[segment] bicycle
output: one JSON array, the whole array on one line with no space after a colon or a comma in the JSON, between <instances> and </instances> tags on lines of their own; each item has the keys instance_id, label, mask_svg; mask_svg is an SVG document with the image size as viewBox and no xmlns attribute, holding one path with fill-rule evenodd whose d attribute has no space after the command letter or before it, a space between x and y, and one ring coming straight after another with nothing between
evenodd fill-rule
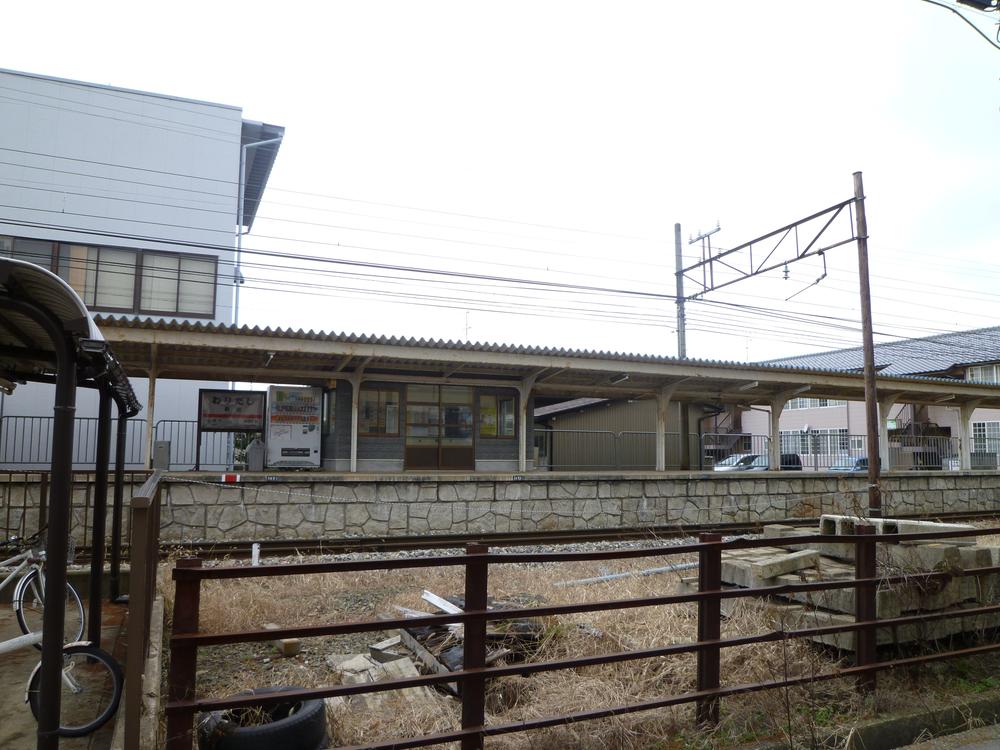
<instances>
[{"instance_id":1,"label":"bicycle","mask_svg":"<svg viewBox=\"0 0 1000 750\"><path fill-rule=\"evenodd\" d=\"M42 615L44 607L45 576L43 566L46 557L44 547L38 543L41 531L24 540L11 538L3 547L24 547L23 551L4 560L0 560L0 568L14 567L13 571L0 582L0 592L23 571L27 570L15 585L12 602L18 626L25 635L42 630ZM66 591L66 612L64 622L64 642L79 642L83 635L85 624L84 608L78 592L67 582ZM40 650L40 644L33 644Z\"/></svg>"},{"instance_id":2,"label":"bicycle","mask_svg":"<svg viewBox=\"0 0 1000 750\"><path fill-rule=\"evenodd\" d=\"M105 724L117 711L123 692L124 677L121 668L111 655L88 641L81 641L85 624L83 604L77 591L67 583L64 640L72 641L63 647L62 684L59 737L79 737L92 733ZM16 566L0 583L0 591L27 569L15 586L13 602L17 622L24 635L0 642L0 655L22 648L32 647L41 650L45 578L44 570L45 552L38 542L40 532L25 540L10 539L5 546L27 547L23 551L0 562L0 567ZM25 693L25 700L37 720L39 714L41 666L40 662L29 676Z\"/></svg>"},{"instance_id":3,"label":"bicycle","mask_svg":"<svg viewBox=\"0 0 1000 750\"><path fill-rule=\"evenodd\" d=\"M62 688L60 707L60 723L56 734L61 737L83 737L99 729L117 712L123 692L124 676L120 666L110 654L88 642L68 643L63 649ZM25 700L37 722L41 699L39 688L41 672L39 661L28 678L25 694ZM31 646L40 647L42 632L34 632L0 642L0 655Z\"/></svg>"}]
</instances>

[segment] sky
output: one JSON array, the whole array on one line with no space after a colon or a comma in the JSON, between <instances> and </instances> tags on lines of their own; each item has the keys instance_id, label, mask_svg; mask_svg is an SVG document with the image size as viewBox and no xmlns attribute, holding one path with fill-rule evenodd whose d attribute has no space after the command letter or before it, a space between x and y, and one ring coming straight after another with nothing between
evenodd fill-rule
<instances>
[{"instance_id":1,"label":"sky","mask_svg":"<svg viewBox=\"0 0 1000 750\"><path fill-rule=\"evenodd\" d=\"M917 0L844 0L836 4L777 0L738 3L574 2L304 2L46 3L19 3L3 11L7 28L0 67L236 105L251 119L282 125L287 131L257 218L244 247L374 264L368 267L297 262L280 272L246 266L239 322L319 330L676 355L674 224L680 223L685 266L699 258L703 247L688 240L719 225L711 248L732 248L853 196L853 172L864 173L876 341L1000 325L999 292L1000 52L948 10ZM826 252L826 267L816 257L739 284L688 303L687 356L711 359L757 360L861 344L857 249L852 242ZM995 40L998 17L945 0ZM832 225L821 245L852 238L849 220ZM774 244L754 247L758 260Z\"/></svg>"}]
</instances>

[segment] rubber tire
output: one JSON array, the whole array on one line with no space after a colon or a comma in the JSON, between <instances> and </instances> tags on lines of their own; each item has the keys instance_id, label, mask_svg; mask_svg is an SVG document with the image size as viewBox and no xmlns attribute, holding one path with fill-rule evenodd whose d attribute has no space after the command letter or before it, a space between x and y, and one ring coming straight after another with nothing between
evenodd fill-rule
<instances>
[{"instance_id":1,"label":"rubber tire","mask_svg":"<svg viewBox=\"0 0 1000 750\"><path fill-rule=\"evenodd\" d=\"M228 711L216 711L200 716L198 720L199 749L204 750L288 750L321 750L327 744L326 709L325 703L321 698L296 702L301 705L297 711L264 725L245 727L238 726L227 718ZM271 694L300 688L293 686L259 688L239 693L235 697ZM288 702L265 707L272 715L279 709L287 710Z\"/></svg>"},{"instance_id":2,"label":"rubber tire","mask_svg":"<svg viewBox=\"0 0 1000 750\"><path fill-rule=\"evenodd\" d=\"M62 651L64 655L82 654L91 659L104 663L108 669L113 683L111 700L102 713L89 723L80 727L68 728L60 727L55 734L61 737L80 737L89 735L103 726L117 711L123 694L124 674L118 662L107 652L88 643L65 646ZM31 710L37 721L39 713L39 696L38 685L41 675L41 668L34 671L29 682L28 691L28 702Z\"/></svg>"},{"instance_id":3,"label":"rubber tire","mask_svg":"<svg viewBox=\"0 0 1000 750\"><path fill-rule=\"evenodd\" d=\"M33 580L38 577L38 569L32 569L19 580L14 591L13 604L17 622L19 627L25 635L31 632L23 614L21 605L25 591ZM75 588L68 581L66 585L68 601L74 604L79 614L79 625L78 632L72 634L68 637L64 636L65 642L70 643L82 640L85 627L85 614L81 598ZM41 644L34 644L35 648L40 651L42 647Z\"/></svg>"}]
</instances>

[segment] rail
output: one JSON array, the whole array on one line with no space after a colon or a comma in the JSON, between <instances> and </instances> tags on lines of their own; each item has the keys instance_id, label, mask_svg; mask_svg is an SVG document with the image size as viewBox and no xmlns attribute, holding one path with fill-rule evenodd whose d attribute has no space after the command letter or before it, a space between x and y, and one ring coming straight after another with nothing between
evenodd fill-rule
<instances>
[{"instance_id":1,"label":"rail","mask_svg":"<svg viewBox=\"0 0 1000 750\"><path fill-rule=\"evenodd\" d=\"M1000 566L880 577L876 565L876 544L996 534L1000 529L876 535L874 526L858 525L853 535L815 535L795 537L796 544L847 543L855 546L855 578L797 583L750 589L722 589L722 551L772 546L775 539L738 539L724 542L718 533L702 534L697 543L651 549L517 554L491 553L485 545L469 544L464 555L434 557L306 563L253 567L203 567L199 558L179 559L172 573L176 588L167 703L167 750L191 750L196 713L287 701L343 696L461 682L461 729L417 737L380 740L364 745L365 750L389 750L460 741L462 750L479 750L489 737L691 703L695 704L698 724L709 727L718 723L720 700L732 696L835 679L855 679L857 691L867 695L875 690L878 671L955 658L974 656L1000 650L1000 642L989 642L973 647L879 661L875 650L877 630L956 617L966 617L1000 612L1000 604L882 619L876 617L876 588L918 578L930 583L962 576L980 576L1000 572ZM379 631L463 622L465 627L464 664L459 671L369 683L287 690L264 696L206 699L197 697L198 651L201 647ZM200 633L201 581L462 566L465 570L465 612L453 614L290 627L280 629L210 633ZM571 659L486 667L485 628L492 621L681 604L698 604L697 639L692 642ZM490 679L677 655L697 654L697 679L692 691L632 703L487 726L485 712L486 683ZM664 556L696 553L699 558L698 592L629 599L498 610L487 609L490 567L499 564L526 563L539 564ZM821 673L740 685L722 685L720 670L720 652L726 648L849 632L856 633L855 665ZM855 589L855 618L849 623L791 630L773 630L759 635L722 638L720 630L722 600L848 588Z\"/></svg>"}]
</instances>

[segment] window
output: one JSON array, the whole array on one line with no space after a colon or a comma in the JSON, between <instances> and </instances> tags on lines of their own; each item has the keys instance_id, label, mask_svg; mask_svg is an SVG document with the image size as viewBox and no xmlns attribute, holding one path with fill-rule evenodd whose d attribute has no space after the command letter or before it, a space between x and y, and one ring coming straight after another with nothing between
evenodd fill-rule
<instances>
[{"instance_id":1,"label":"window","mask_svg":"<svg viewBox=\"0 0 1000 750\"><path fill-rule=\"evenodd\" d=\"M140 310L145 312L202 315L211 316L214 311L214 297L216 273L216 259L211 257L150 253L143 253Z\"/></svg>"},{"instance_id":2,"label":"window","mask_svg":"<svg viewBox=\"0 0 1000 750\"><path fill-rule=\"evenodd\" d=\"M977 366L969 367L966 372L966 380L970 382L983 383L1000 383L1000 365L985 365L983 366Z\"/></svg>"},{"instance_id":3,"label":"window","mask_svg":"<svg viewBox=\"0 0 1000 750\"><path fill-rule=\"evenodd\" d=\"M15 259L30 262L50 270L52 263L52 242L17 238L13 240L13 250L9 252L10 257Z\"/></svg>"},{"instance_id":4,"label":"window","mask_svg":"<svg viewBox=\"0 0 1000 750\"><path fill-rule=\"evenodd\" d=\"M366 388L362 388L359 397L359 421L358 430L359 434L374 435L399 435L399 394L397 390Z\"/></svg>"},{"instance_id":5,"label":"window","mask_svg":"<svg viewBox=\"0 0 1000 750\"><path fill-rule=\"evenodd\" d=\"M134 292L138 252L127 249L73 245L60 245L57 271L80 295L86 305L97 308L132 311L134 307Z\"/></svg>"},{"instance_id":6,"label":"window","mask_svg":"<svg viewBox=\"0 0 1000 750\"><path fill-rule=\"evenodd\" d=\"M994 421L988 422L972 422L972 450L975 452L989 452L996 453L1000 447L1000 422Z\"/></svg>"},{"instance_id":7,"label":"window","mask_svg":"<svg viewBox=\"0 0 1000 750\"><path fill-rule=\"evenodd\" d=\"M336 390L334 385L334 388L323 391L322 402L322 414L321 435L327 435L331 434L335 431L336 411Z\"/></svg>"},{"instance_id":8,"label":"window","mask_svg":"<svg viewBox=\"0 0 1000 750\"><path fill-rule=\"evenodd\" d=\"M217 276L217 258L213 255L190 255L136 250L129 248L103 247L0 236L0 255L34 263L58 274L76 291L87 306L94 309L133 313L140 312L197 317L214 317Z\"/></svg>"},{"instance_id":9,"label":"window","mask_svg":"<svg viewBox=\"0 0 1000 750\"><path fill-rule=\"evenodd\" d=\"M820 408L842 406L848 403L844 400L817 398L793 398L786 403L785 409L790 410L812 408Z\"/></svg>"},{"instance_id":10,"label":"window","mask_svg":"<svg viewBox=\"0 0 1000 750\"><path fill-rule=\"evenodd\" d=\"M513 396L500 396L493 394L481 394L479 410L479 431L480 437L489 438L514 438L516 421L515 414L515 400Z\"/></svg>"}]
</instances>

